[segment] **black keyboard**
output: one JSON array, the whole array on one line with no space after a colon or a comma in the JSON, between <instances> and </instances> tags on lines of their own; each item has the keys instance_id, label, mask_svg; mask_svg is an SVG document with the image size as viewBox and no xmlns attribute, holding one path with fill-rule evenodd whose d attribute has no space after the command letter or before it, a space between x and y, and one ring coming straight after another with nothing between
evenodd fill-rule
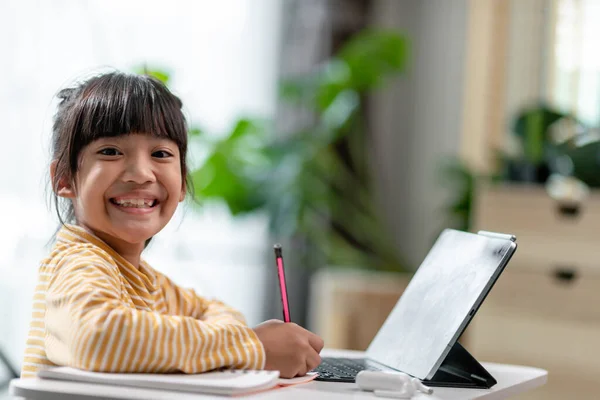
<instances>
[{"instance_id":1,"label":"black keyboard","mask_svg":"<svg viewBox=\"0 0 600 400\"><path fill-rule=\"evenodd\" d=\"M312 371L319 373L316 380L325 381L354 383L357 374L363 370L372 370L376 371L385 369L380 367L375 363L366 359L337 358L327 357L323 357L320 365Z\"/></svg>"}]
</instances>

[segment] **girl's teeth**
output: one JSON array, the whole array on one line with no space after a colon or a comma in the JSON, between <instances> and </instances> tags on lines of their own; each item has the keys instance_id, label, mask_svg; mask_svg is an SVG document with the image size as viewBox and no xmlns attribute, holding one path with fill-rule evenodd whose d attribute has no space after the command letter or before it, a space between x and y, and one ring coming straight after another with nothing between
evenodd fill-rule
<instances>
[{"instance_id":1,"label":"girl's teeth","mask_svg":"<svg viewBox=\"0 0 600 400\"><path fill-rule=\"evenodd\" d=\"M130 199L126 200L115 200L115 203L121 206L126 207L147 208L152 207L155 201L153 200L133 199Z\"/></svg>"}]
</instances>

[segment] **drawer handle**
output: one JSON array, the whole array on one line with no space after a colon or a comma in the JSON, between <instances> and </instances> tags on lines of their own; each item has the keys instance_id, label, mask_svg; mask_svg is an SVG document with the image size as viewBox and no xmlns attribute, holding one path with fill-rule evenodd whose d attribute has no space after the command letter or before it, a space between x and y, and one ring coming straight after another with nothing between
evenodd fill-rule
<instances>
[{"instance_id":1,"label":"drawer handle","mask_svg":"<svg viewBox=\"0 0 600 400\"><path fill-rule=\"evenodd\" d=\"M559 268L555 270L554 275L556 279L557 280L562 283L565 283L569 284L574 282L577 277L577 273L575 269L571 268Z\"/></svg>"},{"instance_id":2,"label":"drawer handle","mask_svg":"<svg viewBox=\"0 0 600 400\"><path fill-rule=\"evenodd\" d=\"M578 204L572 203L562 203L558 205L558 212L560 216L567 218L573 218L578 216L580 212L580 208L581 208Z\"/></svg>"}]
</instances>

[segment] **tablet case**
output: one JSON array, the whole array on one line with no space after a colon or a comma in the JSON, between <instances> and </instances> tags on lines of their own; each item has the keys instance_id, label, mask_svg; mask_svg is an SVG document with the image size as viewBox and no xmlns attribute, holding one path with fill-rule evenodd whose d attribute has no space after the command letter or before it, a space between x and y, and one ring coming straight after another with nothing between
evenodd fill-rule
<instances>
[{"instance_id":1,"label":"tablet case","mask_svg":"<svg viewBox=\"0 0 600 400\"><path fill-rule=\"evenodd\" d=\"M495 378L458 342L456 342L434 375L430 380L422 380L426 386L437 387L476 388L488 389L494 386L497 382Z\"/></svg>"}]
</instances>

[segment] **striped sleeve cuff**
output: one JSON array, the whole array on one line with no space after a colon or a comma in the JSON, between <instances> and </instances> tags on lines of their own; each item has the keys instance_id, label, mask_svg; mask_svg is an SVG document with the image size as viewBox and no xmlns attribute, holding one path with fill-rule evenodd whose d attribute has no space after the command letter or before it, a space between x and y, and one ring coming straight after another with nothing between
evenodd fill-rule
<instances>
[{"instance_id":1,"label":"striped sleeve cuff","mask_svg":"<svg viewBox=\"0 0 600 400\"><path fill-rule=\"evenodd\" d=\"M248 332L250 339L251 346L254 350L253 355L254 361L254 365L255 365L253 369L262 370L265 368L266 360L266 353L263 345L256 334L252 328L246 328Z\"/></svg>"},{"instance_id":2,"label":"striped sleeve cuff","mask_svg":"<svg viewBox=\"0 0 600 400\"><path fill-rule=\"evenodd\" d=\"M236 324L229 324L224 326L235 339L229 342L228 352L236 355L234 363L230 366L237 369L257 370L261 370L265 368L266 360L266 356L263 344L259 339L255 332L249 327Z\"/></svg>"}]
</instances>

